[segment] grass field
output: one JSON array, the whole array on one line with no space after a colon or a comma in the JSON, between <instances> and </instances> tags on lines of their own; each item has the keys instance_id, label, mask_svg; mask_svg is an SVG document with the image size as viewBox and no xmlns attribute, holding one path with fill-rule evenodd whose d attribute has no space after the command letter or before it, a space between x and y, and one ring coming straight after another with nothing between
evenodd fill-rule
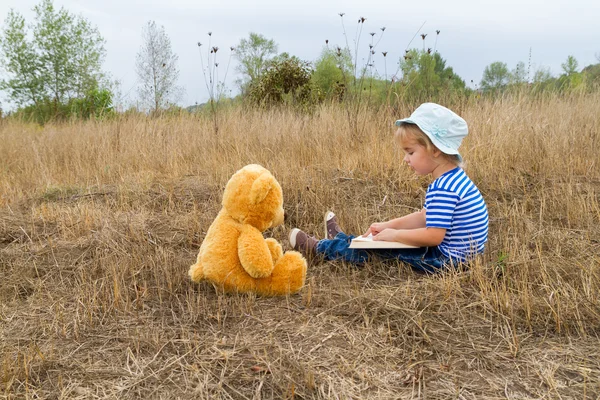
<instances>
[{"instance_id":1,"label":"grass field","mask_svg":"<svg viewBox=\"0 0 600 400\"><path fill-rule=\"evenodd\" d=\"M346 232L362 232L372 222L396 217L421 208L427 183L401 164L401 153L393 141L392 121L410 114L410 108L364 112L358 132L350 129L345 110L327 106L310 116L287 111L260 112L237 109L222 113L217 136L210 120L188 116L158 119L124 118L116 121L37 126L0 120L0 398L61 399L125 398L164 399L599 399L600 391L600 94L533 100L527 97L473 100L455 108L469 123L470 134L463 144L466 171L483 193L490 212L490 238L485 255L465 271L429 276L418 275L402 264L375 262L359 269L343 263L324 262L310 265L305 288L298 294L283 299L219 293L208 283L192 284L186 277L208 227L219 210L222 190L230 175L247 163L259 163L271 170L283 187L287 223L267 233L288 247L287 234L295 225L320 236L323 212L333 208Z\"/></svg>"}]
</instances>

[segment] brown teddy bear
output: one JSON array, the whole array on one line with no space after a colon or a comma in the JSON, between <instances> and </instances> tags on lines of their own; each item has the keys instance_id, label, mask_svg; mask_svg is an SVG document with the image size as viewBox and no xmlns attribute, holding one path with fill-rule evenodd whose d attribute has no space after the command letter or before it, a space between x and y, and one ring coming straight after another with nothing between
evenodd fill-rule
<instances>
[{"instance_id":1,"label":"brown teddy bear","mask_svg":"<svg viewBox=\"0 0 600 400\"><path fill-rule=\"evenodd\" d=\"M235 173L226 185L222 201L222 209L211 225L202 244L195 264L190 267L189 277L196 282L206 279L218 287L230 292L254 292L261 295L283 295L296 292L304 285L307 267L306 261L301 254L295 251L289 251L284 254L281 245L273 238L264 239L262 232L271 227L282 224L284 217L282 189L272 174L260 165L252 164L244 167Z\"/></svg>"}]
</instances>

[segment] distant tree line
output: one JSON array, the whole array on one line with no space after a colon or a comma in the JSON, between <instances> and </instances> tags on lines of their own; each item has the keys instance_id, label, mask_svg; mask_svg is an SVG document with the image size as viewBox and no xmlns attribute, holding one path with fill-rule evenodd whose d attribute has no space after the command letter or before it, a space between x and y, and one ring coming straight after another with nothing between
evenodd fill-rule
<instances>
[{"instance_id":1,"label":"distant tree line","mask_svg":"<svg viewBox=\"0 0 600 400\"><path fill-rule=\"evenodd\" d=\"M498 61L491 64L484 69L483 76L480 85L481 90L485 93L495 94L510 91L527 89L532 94L551 92L563 93L592 91L600 89L600 57L598 57L599 64L591 64L579 71L579 62L570 54L561 66L562 73L555 78L547 68L539 68L531 72L524 62L520 62L510 71L506 63Z\"/></svg>"},{"instance_id":2,"label":"distant tree line","mask_svg":"<svg viewBox=\"0 0 600 400\"><path fill-rule=\"evenodd\" d=\"M345 106L349 116L357 118L359 108L364 107L433 101L449 103L471 96L495 96L506 92L519 91L533 94L582 92L600 89L600 54L595 55L599 61L580 70L576 58L568 55L559 76L553 76L548 69L539 68L532 72L531 65L520 62L511 70L505 62L497 61L485 67L481 81L468 87L463 79L455 73L437 49L424 46L427 34L420 35L423 40L423 49L407 49L397 62L391 59L396 71L388 71L387 52L376 48L385 30L369 33L363 46L359 48L365 18L359 18L353 45L331 45L326 39L322 52L313 63L284 52L280 53L274 40L253 32L231 49L229 61L220 64L216 56L224 51L210 44L212 33L208 32L209 44L205 47L199 42L202 65L202 72L210 98L206 104L187 107L190 112L207 112L212 113L217 133L219 106L240 103L261 107L290 106L306 111L323 102L339 103ZM54 120L106 118L116 115L115 104L118 88L101 69L105 55L104 40L96 28L83 18L73 15L63 8L56 10L51 0L42 0L34 8L34 22L28 24L22 15L13 10L9 12L0 35L0 62L5 73L0 80L0 88L17 108L13 116L41 123ZM180 112L186 110L176 105L183 91L179 84L178 56L173 53L170 40L163 27L150 20L142 29L143 42L136 58L137 88L137 103L127 112L160 114ZM234 99L225 95L225 79L232 56L237 62L239 94ZM375 63L375 54L383 56L383 66ZM359 56L359 50L368 47L367 57ZM219 81L219 70L224 68L225 72Z\"/></svg>"}]
</instances>

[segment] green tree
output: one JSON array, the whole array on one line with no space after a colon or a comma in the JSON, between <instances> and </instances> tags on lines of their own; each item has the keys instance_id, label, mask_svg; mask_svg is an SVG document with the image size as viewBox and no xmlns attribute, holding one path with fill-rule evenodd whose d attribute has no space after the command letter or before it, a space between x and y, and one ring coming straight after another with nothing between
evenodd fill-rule
<instances>
[{"instance_id":1,"label":"green tree","mask_svg":"<svg viewBox=\"0 0 600 400\"><path fill-rule=\"evenodd\" d=\"M556 78L552 74L549 68L545 67L540 67L534 72L532 82L532 93L541 93L551 91L555 89Z\"/></svg>"},{"instance_id":2,"label":"green tree","mask_svg":"<svg viewBox=\"0 0 600 400\"><path fill-rule=\"evenodd\" d=\"M577 73L578 66L578 62L574 56L570 55L569 55L564 63L561 64L561 68L563 69L565 75L567 76L571 76Z\"/></svg>"},{"instance_id":3,"label":"green tree","mask_svg":"<svg viewBox=\"0 0 600 400\"><path fill-rule=\"evenodd\" d=\"M442 87L447 90L460 91L464 91L466 87L465 81L458 75L454 72L452 67L446 66L446 61L441 56L439 52L435 52L434 55L435 66L434 69L435 73L439 76L442 83Z\"/></svg>"},{"instance_id":4,"label":"green tree","mask_svg":"<svg viewBox=\"0 0 600 400\"><path fill-rule=\"evenodd\" d=\"M405 85L405 94L411 97L426 97L433 93L440 84L440 78L436 73L435 69L436 65L436 61L433 55L421 50L412 49L403 59L400 64L403 77L402 81Z\"/></svg>"},{"instance_id":5,"label":"green tree","mask_svg":"<svg viewBox=\"0 0 600 400\"><path fill-rule=\"evenodd\" d=\"M533 83L543 83L553 79L552 73L551 73L549 68L541 67L535 71L533 79Z\"/></svg>"},{"instance_id":6,"label":"green tree","mask_svg":"<svg viewBox=\"0 0 600 400\"><path fill-rule=\"evenodd\" d=\"M520 61L521 62L518 62L515 68L510 72L509 77L509 83L512 85L519 85L523 84L527 82L527 74L526 67L524 62Z\"/></svg>"},{"instance_id":7,"label":"green tree","mask_svg":"<svg viewBox=\"0 0 600 400\"><path fill-rule=\"evenodd\" d=\"M480 85L484 91L497 91L502 89L506 87L509 82L510 76L508 68L506 64L498 61L499 62L494 62L488 66L485 67Z\"/></svg>"},{"instance_id":8,"label":"green tree","mask_svg":"<svg viewBox=\"0 0 600 400\"><path fill-rule=\"evenodd\" d=\"M582 70L581 74L583 75L586 86L590 89L596 89L600 87L600 63L596 64L589 65Z\"/></svg>"},{"instance_id":9,"label":"green tree","mask_svg":"<svg viewBox=\"0 0 600 400\"><path fill-rule=\"evenodd\" d=\"M578 62L573 55L569 55L564 63L561 64L561 69L562 67L564 73L560 76L557 83L559 90L568 91L575 89L582 85L583 81L583 77L578 71Z\"/></svg>"},{"instance_id":10,"label":"green tree","mask_svg":"<svg viewBox=\"0 0 600 400\"><path fill-rule=\"evenodd\" d=\"M96 29L84 18L74 16L63 8L57 11L50 0L43 0L34 7L35 23L28 27L23 16L13 10L9 12L0 39L1 52L0 58L9 78L0 82L0 87L8 92L9 98L19 106L30 105L39 106L43 103L53 103L55 111L71 99L85 97L87 93L101 85L104 76L100 69L105 54L104 41Z\"/></svg>"},{"instance_id":11,"label":"green tree","mask_svg":"<svg viewBox=\"0 0 600 400\"><path fill-rule=\"evenodd\" d=\"M141 101L144 106L154 112L157 112L167 108L178 100L182 90L177 84L179 73L177 66L178 56L172 52L171 43L169 38L163 26L158 27L154 21L149 21L143 29L142 35L143 41L141 48L136 57L136 70L140 84L138 92Z\"/></svg>"},{"instance_id":12,"label":"green tree","mask_svg":"<svg viewBox=\"0 0 600 400\"><path fill-rule=\"evenodd\" d=\"M314 85L319 88L322 94L327 97L334 97L340 99L343 95L346 85L346 77L351 76L353 70L353 66L351 56L349 50L344 51L340 49L339 51L330 49L326 47L323 50L319 58L316 60L314 70L311 79Z\"/></svg>"},{"instance_id":13,"label":"green tree","mask_svg":"<svg viewBox=\"0 0 600 400\"><path fill-rule=\"evenodd\" d=\"M235 50L235 56L239 62L237 69L243 76L240 86L244 89L249 84L259 78L266 69L268 65L268 61L276 54L278 46L272 39L268 39L262 35L251 32L248 39L241 39Z\"/></svg>"},{"instance_id":14,"label":"green tree","mask_svg":"<svg viewBox=\"0 0 600 400\"><path fill-rule=\"evenodd\" d=\"M87 93L85 97L73 99L70 100L68 106L69 112L73 117L87 119L92 117L101 118L114 115L113 104L113 93L107 89L94 89Z\"/></svg>"},{"instance_id":15,"label":"green tree","mask_svg":"<svg viewBox=\"0 0 600 400\"><path fill-rule=\"evenodd\" d=\"M404 98L409 101L425 101L437 98L451 96L459 92L464 91L466 86L463 80L459 76L455 74L452 68L446 66L446 62L438 52L432 54L428 51L413 49L406 53L400 63L400 68L402 72L402 79L400 80L401 92Z\"/></svg>"},{"instance_id":16,"label":"green tree","mask_svg":"<svg viewBox=\"0 0 600 400\"><path fill-rule=\"evenodd\" d=\"M18 105L30 103L38 104L45 97L41 75L41 64L33 45L28 39L24 18L13 10L10 10L5 22L5 27L0 38L2 50L0 54L2 64L9 76L8 80L4 80L0 81L0 88L7 91L10 99Z\"/></svg>"}]
</instances>

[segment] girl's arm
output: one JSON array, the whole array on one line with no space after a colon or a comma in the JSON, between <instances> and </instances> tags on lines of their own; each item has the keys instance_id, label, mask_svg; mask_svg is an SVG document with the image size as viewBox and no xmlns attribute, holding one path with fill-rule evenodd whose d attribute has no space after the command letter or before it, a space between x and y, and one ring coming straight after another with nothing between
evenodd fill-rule
<instances>
[{"instance_id":1,"label":"girl's arm","mask_svg":"<svg viewBox=\"0 0 600 400\"><path fill-rule=\"evenodd\" d=\"M416 229L385 229L378 234L372 239L376 240L391 241L399 242L414 246L423 247L429 247L438 246L443 240L447 230L443 228L418 228Z\"/></svg>"},{"instance_id":2,"label":"girl's arm","mask_svg":"<svg viewBox=\"0 0 600 400\"><path fill-rule=\"evenodd\" d=\"M368 230L362 235L365 236L371 234L375 236L381 232L386 229L411 229L424 228L426 220L425 219L425 209L420 210L422 211L415 212L402 217L398 218L385 222L372 223Z\"/></svg>"},{"instance_id":3,"label":"girl's arm","mask_svg":"<svg viewBox=\"0 0 600 400\"><path fill-rule=\"evenodd\" d=\"M417 212L412 213L405 216L388 221L388 225L387 228L396 229L409 229L424 228L426 225L426 211L423 207L423 209Z\"/></svg>"}]
</instances>

